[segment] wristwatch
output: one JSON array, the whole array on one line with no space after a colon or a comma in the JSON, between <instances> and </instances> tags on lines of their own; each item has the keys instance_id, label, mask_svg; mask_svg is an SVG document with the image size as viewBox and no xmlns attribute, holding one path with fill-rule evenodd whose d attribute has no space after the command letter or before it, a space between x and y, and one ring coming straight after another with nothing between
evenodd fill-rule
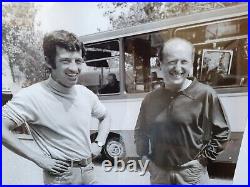
<instances>
[{"instance_id":1,"label":"wristwatch","mask_svg":"<svg viewBox=\"0 0 250 187\"><path fill-rule=\"evenodd\" d=\"M94 143L96 143L99 147L103 147L104 144L102 142L98 141L94 141Z\"/></svg>"}]
</instances>

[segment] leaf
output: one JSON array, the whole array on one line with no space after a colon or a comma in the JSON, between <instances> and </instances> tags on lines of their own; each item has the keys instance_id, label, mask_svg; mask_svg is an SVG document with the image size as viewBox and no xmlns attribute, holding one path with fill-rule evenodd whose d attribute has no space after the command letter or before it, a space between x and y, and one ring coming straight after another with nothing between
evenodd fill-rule
<instances>
[{"instance_id":1,"label":"leaf","mask_svg":"<svg viewBox=\"0 0 250 187\"><path fill-rule=\"evenodd\" d=\"M148 3L142 2L133 3L129 2L121 2L117 3L99 3L98 6L101 9L105 10L103 15L109 19L113 29L118 29L135 25L139 23L146 23L152 21L157 21L163 19L169 18L170 17L190 14L216 8L221 8L227 6L233 6L239 4L235 2L231 3L217 2L210 3L202 2L187 2L189 3L181 2L152 2Z\"/></svg>"}]
</instances>

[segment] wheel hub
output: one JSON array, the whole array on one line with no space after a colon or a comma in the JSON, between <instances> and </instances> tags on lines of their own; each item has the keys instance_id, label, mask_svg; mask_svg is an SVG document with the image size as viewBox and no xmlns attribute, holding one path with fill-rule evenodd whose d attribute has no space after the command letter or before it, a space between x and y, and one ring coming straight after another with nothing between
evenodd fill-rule
<instances>
[{"instance_id":1,"label":"wheel hub","mask_svg":"<svg viewBox=\"0 0 250 187\"><path fill-rule=\"evenodd\" d=\"M117 142L111 141L107 146L107 151L110 156L115 157L121 157L122 153L123 153L123 149L119 142Z\"/></svg>"}]
</instances>

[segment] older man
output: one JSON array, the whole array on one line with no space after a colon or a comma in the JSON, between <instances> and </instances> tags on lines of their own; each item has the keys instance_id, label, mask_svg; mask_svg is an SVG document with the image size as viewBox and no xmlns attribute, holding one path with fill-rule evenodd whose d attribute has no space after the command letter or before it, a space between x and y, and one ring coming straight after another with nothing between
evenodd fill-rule
<instances>
[{"instance_id":1,"label":"older man","mask_svg":"<svg viewBox=\"0 0 250 187\"><path fill-rule=\"evenodd\" d=\"M45 59L51 71L51 75L49 79L31 86L23 89L10 101L3 107L2 118L2 141L5 146L17 154L35 163L44 170L44 180L45 184L90 184L95 183L95 179L93 171L93 166L91 156L99 154L109 132L109 119L106 109L100 102L97 96L85 87L81 85L76 85L81 69L83 61L82 54L84 49L82 44L74 34L63 30L48 33L44 38L43 45ZM38 153L28 147L15 137L10 131L14 127L23 124L25 121L29 124L32 136L40 149L42 153ZM95 143L90 143L90 128L92 115L100 120L98 135Z\"/></svg>"},{"instance_id":2,"label":"older man","mask_svg":"<svg viewBox=\"0 0 250 187\"><path fill-rule=\"evenodd\" d=\"M165 88L161 87L153 91L146 96L142 103L135 130L135 140L138 154L144 159L150 159L151 163L149 166L150 178L152 184L204 184L208 182L208 175L206 166L208 160L214 160L218 154L223 150L223 144L228 140L229 130L228 124L217 96L215 92L210 86L200 83L194 78L188 78L192 73L193 68L194 48L190 42L180 38L173 38L166 42L162 47L160 51L159 57L161 64L161 71L165 84Z\"/></svg>"}]
</instances>

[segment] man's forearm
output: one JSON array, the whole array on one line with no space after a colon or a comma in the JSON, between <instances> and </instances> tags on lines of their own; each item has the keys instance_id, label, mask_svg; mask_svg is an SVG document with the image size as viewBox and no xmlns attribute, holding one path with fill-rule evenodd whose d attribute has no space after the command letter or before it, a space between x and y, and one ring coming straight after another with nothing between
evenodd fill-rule
<instances>
[{"instance_id":1,"label":"man's forearm","mask_svg":"<svg viewBox=\"0 0 250 187\"><path fill-rule=\"evenodd\" d=\"M106 139L110 131L110 128L111 122L109 114L106 114L103 120L101 120L99 125L98 128L98 135L96 139L96 141L98 141L104 143L106 142Z\"/></svg>"},{"instance_id":2,"label":"man's forearm","mask_svg":"<svg viewBox=\"0 0 250 187\"><path fill-rule=\"evenodd\" d=\"M39 154L38 154L32 150L18 139L14 134L10 132L10 130L5 127L3 127L2 130L2 144L7 148L20 156L25 158L36 163L39 156Z\"/></svg>"}]
</instances>

